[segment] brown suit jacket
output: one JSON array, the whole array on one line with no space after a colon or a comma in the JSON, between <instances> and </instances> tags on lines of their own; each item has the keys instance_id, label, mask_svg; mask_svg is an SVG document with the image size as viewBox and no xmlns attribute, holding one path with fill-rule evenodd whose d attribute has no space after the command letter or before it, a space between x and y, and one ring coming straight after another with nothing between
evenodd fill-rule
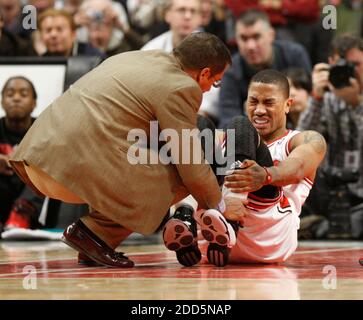
<instances>
[{"instance_id":1,"label":"brown suit jacket","mask_svg":"<svg viewBox=\"0 0 363 320\"><path fill-rule=\"evenodd\" d=\"M140 128L145 131L150 139L149 127L150 121L158 121L160 129L173 128L181 135L182 129L194 129L196 125L196 115L202 99L202 93L197 83L183 71L174 56L160 51L135 51L117 55L108 59L99 66L81 78L47 108L37 119L24 138L10 161L16 172L31 186L29 179L21 168L24 162L37 166L58 182L83 199L93 208L112 220L131 230L145 234L154 232L160 224L178 191L184 185L188 192L193 195L201 207L208 208L215 207L222 197L215 177L208 164L178 164L174 165L152 164L130 164L127 158L127 150L136 142L126 140L130 129ZM159 151L147 148L147 154Z\"/></svg>"}]
</instances>

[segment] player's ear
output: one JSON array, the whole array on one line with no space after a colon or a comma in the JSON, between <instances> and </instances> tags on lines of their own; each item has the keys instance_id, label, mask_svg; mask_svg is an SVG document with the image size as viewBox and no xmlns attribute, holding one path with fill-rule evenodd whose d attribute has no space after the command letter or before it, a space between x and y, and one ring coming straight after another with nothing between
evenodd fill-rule
<instances>
[{"instance_id":1,"label":"player's ear","mask_svg":"<svg viewBox=\"0 0 363 320\"><path fill-rule=\"evenodd\" d=\"M209 79L211 75L211 69L208 67L204 68L203 68L200 73L200 76L205 78Z\"/></svg>"}]
</instances>

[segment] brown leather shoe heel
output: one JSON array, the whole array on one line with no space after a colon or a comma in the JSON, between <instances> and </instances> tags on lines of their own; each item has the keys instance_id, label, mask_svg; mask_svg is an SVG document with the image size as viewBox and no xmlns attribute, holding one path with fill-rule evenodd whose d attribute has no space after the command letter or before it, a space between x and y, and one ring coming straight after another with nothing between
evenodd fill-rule
<instances>
[{"instance_id":1,"label":"brown leather shoe heel","mask_svg":"<svg viewBox=\"0 0 363 320\"><path fill-rule=\"evenodd\" d=\"M67 227L63 234L62 241L74 249L78 251L91 259L97 263L110 267L125 268L132 267L134 266L134 262L126 257L122 252L116 252L111 248L103 241L89 229L85 226L81 220L79 220Z\"/></svg>"}]
</instances>

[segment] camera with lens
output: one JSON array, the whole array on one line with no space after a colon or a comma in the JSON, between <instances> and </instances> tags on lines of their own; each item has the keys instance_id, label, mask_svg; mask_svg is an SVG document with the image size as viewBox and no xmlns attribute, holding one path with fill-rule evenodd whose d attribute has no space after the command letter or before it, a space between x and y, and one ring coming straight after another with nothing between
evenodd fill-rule
<instances>
[{"instance_id":1,"label":"camera with lens","mask_svg":"<svg viewBox=\"0 0 363 320\"><path fill-rule=\"evenodd\" d=\"M330 83L336 88L338 89L350 86L350 78L354 78L355 76L355 65L354 63L341 58L340 58L335 65L334 65L330 67L329 78Z\"/></svg>"},{"instance_id":2,"label":"camera with lens","mask_svg":"<svg viewBox=\"0 0 363 320\"><path fill-rule=\"evenodd\" d=\"M329 198L330 200L327 207L329 224L329 229L327 237L332 239L341 238L351 238L351 217L350 210L351 212L350 192L348 186L349 183L356 183L359 179L359 169L352 169L331 167L322 171L325 178L326 182L329 187Z\"/></svg>"}]
</instances>

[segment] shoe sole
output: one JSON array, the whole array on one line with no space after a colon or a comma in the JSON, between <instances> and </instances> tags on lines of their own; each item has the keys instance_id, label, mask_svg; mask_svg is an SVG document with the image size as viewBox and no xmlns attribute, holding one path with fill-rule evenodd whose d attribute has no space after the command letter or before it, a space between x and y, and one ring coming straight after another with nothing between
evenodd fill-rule
<instances>
[{"instance_id":1,"label":"shoe sole","mask_svg":"<svg viewBox=\"0 0 363 320\"><path fill-rule=\"evenodd\" d=\"M201 216L200 221L201 231L202 235L209 243L207 251L207 257L209 262L219 267L222 267L228 264L230 247L236 244L236 236L234 231L232 227L226 220L221 213L215 210L208 210Z\"/></svg>"},{"instance_id":2,"label":"shoe sole","mask_svg":"<svg viewBox=\"0 0 363 320\"><path fill-rule=\"evenodd\" d=\"M102 267L105 265L101 265L97 262L90 260L78 260L78 265L82 266L95 267Z\"/></svg>"},{"instance_id":3,"label":"shoe sole","mask_svg":"<svg viewBox=\"0 0 363 320\"><path fill-rule=\"evenodd\" d=\"M90 258L92 259L97 263L102 264L100 265L105 266L109 267L110 266L100 261L96 258L89 254L87 254L79 247L66 239L64 235L63 237L62 235L61 240L63 242L75 250L79 252L81 252L86 255Z\"/></svg>"},{"instance_id":4,"label":"shoe sole","mask_svg":"<svg viewBox=\"0 0 363 320\"><path fill-rule=\"evenodd\" d=\"M99 260L99 259L88 253L86 254L83 249L66 239L64 235L61 237L61 241L63 242L74 249L75 250L79 252L81 252L86 255L97 263L103 266L114 268L126 268L133 267L133 265L131 266L116 266L108 264L105 263Z\"/></svg>"},{"instance_id":5,"label":"shoe sole","mask_svg":"<svg viewBox=\"0 0 363 320\"><path fill-rule=\"evenodd\" d=\"M222 246L214 243L210 243L208 247L207 252L207 257L209 262L214 265L218 267L223 267L227 265L229 261L229 255L230 249L226 246Z\"/></svg>"},{"instance_id":6,"label":"shoe sole","mask_svg":"<svg viewBox=\"0 0 363 320\"><path fill-rule=\"evenodd\" d=\"M94 261L87 255L86 256L83 252L84 258L80 258L80 254L79 252L78 259L78 265L85 266L95 267L98 266L104 266Z\"/></svg>"},{"instance_id":7,"label":"shoe sole","mask_svg":"<svg viewBox=\"0 0 363 320\"><path fill-rule=\"evenodd\" d=\"M191 231L190 231L188 226L181 220L171 218L166 224L164 228L163 235L163 239L164 243L168 250L175 251L178 260L180 264L190 267L198 263L201 259L201 253L198 247L196 239Z\"/></svg>"}]
</instances>

